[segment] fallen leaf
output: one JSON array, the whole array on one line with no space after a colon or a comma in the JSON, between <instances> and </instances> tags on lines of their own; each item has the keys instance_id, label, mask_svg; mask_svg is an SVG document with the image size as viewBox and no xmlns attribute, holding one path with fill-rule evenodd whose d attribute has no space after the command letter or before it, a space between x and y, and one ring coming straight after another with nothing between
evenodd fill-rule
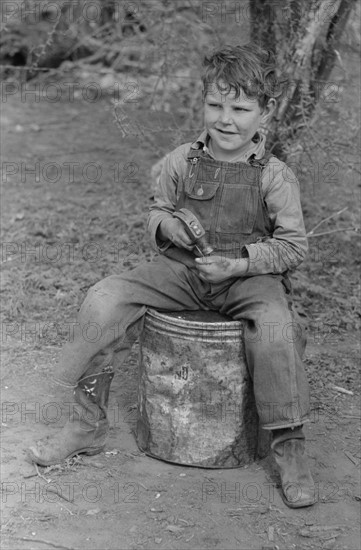
<instances>
[{"instance_id":1,"label":"fallen leaf","mask_svg":"<svg viewBox=\"0 0 361 550\"><path fill-rule=\"evenodd\" d=\"M329 539L338 537L341 534L336 531L340 531L342 529L340 527L330 526L314 526L307 529L300 529L299 534L303 537L312 538L316 537L320 539Z\"/></svg>"},{"instance_id":2,"label":"fallen leaf","mask_svg":"<svg viewBox=\"0 0 361 550\"><path fill-rule=\"evenodd\" d=\"M331 548L334 544L336 542L336 538L331 538L333 539L330 539L324 542L322 546L323 549Z\"/></svg>"},{"instance_id":3,"label":"fallen leaf","mask_svg":"<svg viewBox=\"0 0 361 550\"><path fill-rule=\"evenodd\" d=\"M173 533L177 533L182 532L182 527L174 525L168 525L166 528L166 530L171 532Z\"/></svg>"},{"instance_id":4,"label":"fallen leaf","mask_svg":"<svg viewBox=\"0 0 361 550\"><path fill-rule=\"evenodd\" d=\"M97 509L92 509L87 511L86 514L88 516L90 516L98 514L100 511L100 509L96 508Z\"/></svg>"},{"instance_id":5,"label":"fallen leaf","mask_svg":"<svg viewBox=\"0 0 361 550\"><path fill-rule=\"evenodd\" d=\"M93 467L101 469L105 468L105 465L101 464L103 463L95 462L91 463L90 461L90 465Z\"/></svg>"},{"instance_id":6,"label":"fallen leaf","mask_svg":"<svg viewBox=\"0 0 361 550\"><path fill-rule=\"evenodd\" d=\"M105 452L105 455L115 455L119 454L120 451L116 449L113 449L113 450Z\"/></svg>"}]
</instances>

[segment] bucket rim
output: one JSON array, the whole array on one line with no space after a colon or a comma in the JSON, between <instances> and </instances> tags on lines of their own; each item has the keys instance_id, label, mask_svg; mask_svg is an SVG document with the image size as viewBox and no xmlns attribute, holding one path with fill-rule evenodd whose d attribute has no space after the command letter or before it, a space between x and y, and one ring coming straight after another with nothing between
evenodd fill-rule
<instances>
[{"instance_id":1,"label":"bucket rim","mask_svg":"<svg viewBox=\"0 0 361 550\"><path fill-rule=\"evenodd\" d=\"M162 312L153 308L147 308L146 316L149 320L162 321L168 325L186 328L197 329L199 328L213 330L239 330L243 328L244 324L243 320L234 320L231 318L221 314L216 311L208 310L196 310L194 311L190 310ZM199 320L185 319L181 316L183 315L193 314L206 314L215 314L220 317L219 321L213 320L215 321Z\"/></svg>"}]
</instances>

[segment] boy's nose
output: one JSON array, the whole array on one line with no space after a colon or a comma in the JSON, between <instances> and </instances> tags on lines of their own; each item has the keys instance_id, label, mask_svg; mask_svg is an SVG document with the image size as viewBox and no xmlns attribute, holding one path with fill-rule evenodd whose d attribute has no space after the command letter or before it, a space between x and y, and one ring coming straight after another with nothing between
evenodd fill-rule
<instances>
[{"instance_id":1,"label":"boy's nose","mask_svg":"<svg viewBox=\"0 0 361 550\"><path fill-rule=\"evenodd\" d=\"M231 113L227 111L222 111L220 114L220 122L222 122L222 124L231 124L232 122L232 120Z\"/></svg>"}]
</instances>

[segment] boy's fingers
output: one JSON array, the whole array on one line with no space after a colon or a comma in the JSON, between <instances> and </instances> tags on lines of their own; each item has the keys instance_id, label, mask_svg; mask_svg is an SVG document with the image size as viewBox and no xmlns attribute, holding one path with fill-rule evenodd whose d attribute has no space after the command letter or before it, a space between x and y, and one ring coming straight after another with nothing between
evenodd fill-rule
<instances>
[{"instance_id":1,"label":"boy's fingers","mask_svg":"<svg viewBox=\"0 0 361 550\"><path fill-rule=\"evenodd\" d=\"M196 262L202 264L208 264L219 263L225 260L220 256L202 256L204 257L196 258Z\"/></svg>"},{"instance_id":2,"label":"boy's fingers","mask_svg":"<svg viewBox=\"0 0 361 550\"><path fill-rule=\"evenodd\" d=\"M194 246L188 239L186 240L183 238L173 234L171 240L175 246L182 248L184 248L190 251L193 250L193 246Z\"/></svg>"},{"instance_id":3,"label":"boy's fingers","mask_svg":"<svg viewBox=\"0 0 361 550\"><path fill-rule=\"evenodd\" d=\"M174 232L170 234L170 239L174 244L178 244L182 246L188 246L192 248L193 244L191 240L185 232Z\"/></svg>"},{"instance_id":4,"label":"boy's fingers","mask_svg":"<svg viewBox=\"0 0 361 550\"><path fill-rule=\"evenodd\" d=\"M200 257L196 258L196 262L200 264L207 264L214 263L210 261L210 257L206 256L202 256L204 257Z\"/></svg>"}]
</instances>

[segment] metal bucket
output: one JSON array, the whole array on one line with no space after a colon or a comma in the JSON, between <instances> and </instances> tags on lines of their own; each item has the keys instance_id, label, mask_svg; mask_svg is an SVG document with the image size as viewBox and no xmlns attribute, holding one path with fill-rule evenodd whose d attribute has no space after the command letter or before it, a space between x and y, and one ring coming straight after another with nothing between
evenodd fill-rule
<instances>
[{"instance_id":1,"label":"metal bucket","mask_svg":"<svg viewBox=\"0 0 361 550\"><path fill-rule=\"evenodd\" d=\"M242 466L254 462L257 453L258 437L258 416L256 411L252 384L246 364L243 341L243 323L228 318L214 312L187 312L163 313L153 310L147 310L140 345L140 374L138 408L137 441L139 448L148 455L168 461L185 465L212 468L229 468Z\"/></svg>"}]
</instances>

